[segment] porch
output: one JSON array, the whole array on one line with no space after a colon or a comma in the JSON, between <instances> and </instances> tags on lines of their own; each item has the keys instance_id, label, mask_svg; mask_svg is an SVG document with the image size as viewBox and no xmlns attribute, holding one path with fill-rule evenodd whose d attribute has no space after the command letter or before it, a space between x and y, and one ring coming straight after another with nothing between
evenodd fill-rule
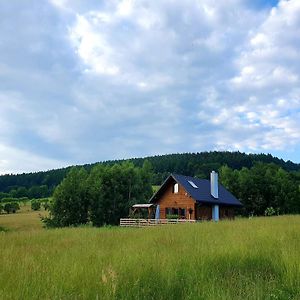
<instances>
[{"instance_id":1,"label":"porch","mask_svg":"<svg viewBox=\"0 0 300 300\"><path fill-rule=\"evenodd\" d=\"M163 225L178 224L191 223L195 223L196 221L197 220L187 219L149 219L131 218L121 218L120 221L120 226L123 227L143 227L156 226Z\"/></svg>"}]
</instances>

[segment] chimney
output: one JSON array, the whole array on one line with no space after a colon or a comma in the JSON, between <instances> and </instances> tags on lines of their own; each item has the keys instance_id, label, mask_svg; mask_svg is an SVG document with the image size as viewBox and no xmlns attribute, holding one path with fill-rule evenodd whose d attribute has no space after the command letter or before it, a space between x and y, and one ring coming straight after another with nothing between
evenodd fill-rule
<instances>
[{"instance_id":1,"label":"chimney","mask_svg":"<svg viewBox=\"0 0 300 300\"><path fill-rule=\"evenodd\" d=\"M215 198L217 199L218 197L218 173L217 173L214 171L212 171L210 176L211 188L211 195Z\"/></svg>"}]
</instances>

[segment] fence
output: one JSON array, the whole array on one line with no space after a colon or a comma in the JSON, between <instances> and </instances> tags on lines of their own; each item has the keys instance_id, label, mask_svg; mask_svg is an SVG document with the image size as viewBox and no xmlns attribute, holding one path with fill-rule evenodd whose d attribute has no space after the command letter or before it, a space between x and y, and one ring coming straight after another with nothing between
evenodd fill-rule
<instances>
[{"instance_id":1,"label":"fence","mask_svg":"<svg viewBox=\"0 0 300 300\"><path fill-rule=\"evenodd\" d=\"M120 221L120 226L125 227L139 227L154 226L161 225L178 224L189 223L193 223L197 222L195 220L181 219L137 219L125 218L121 218Z\"/></svg>"}]
</instances>

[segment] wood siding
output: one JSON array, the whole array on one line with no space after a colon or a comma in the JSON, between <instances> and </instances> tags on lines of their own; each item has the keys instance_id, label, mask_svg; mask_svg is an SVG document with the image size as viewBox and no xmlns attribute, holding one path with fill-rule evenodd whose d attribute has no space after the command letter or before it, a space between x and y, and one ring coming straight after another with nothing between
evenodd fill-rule
<instances>
[{"instance_id":1,"label":"wood siding","mask_svg":"<svg viewBox=\"0 0 300 300\"><path fill-rule=\"evenodd\" d=\"M225 206L221 206L219 211L220 219L234 219L234 208L232 207Z\"/></svg>"},{"instance_id":2,"label":"wood siding","mask_svg":"<svg viewBox=\"0 0 300 300\"><path fill-rule=\"evenodd\" d=\"M196 212L196 216L197 220L211 220L212 218L212 206L214 205L204 204L198 204L197 207ZM229 206L223 206L219 205L219 219L234 219L234 208Z\"/></svg>"},{"instance_id":3,"label":"wood siding","mask_svg":"<svg viewBox=\"0 0 300 300\"><path fill-rule=\"evenodd\" d=\"M196 216L197 220L211 220L212 218L212 205L211 205L199 204L201 205L197 205Z\"/></svg>"},{"instance_id":4,"label":"wood siding","mask_svg":"<svg viewBox=\"0 0 300 300\"><path fill-rule=\"evenodd\" d=\"M185 216L188 220L189 218L189 209L193 210L191 215L190 216L191 219L195 219L195 201L188 195L183 187L179 184L179 189L177 194L173 192L175 181L173 183L172 181L166 186L165 190L159 199L159 200L155 203L160 205L160 218L165 220L166 216L166 208L186 209L185 210Z\"/></svg>"}]
</instances>

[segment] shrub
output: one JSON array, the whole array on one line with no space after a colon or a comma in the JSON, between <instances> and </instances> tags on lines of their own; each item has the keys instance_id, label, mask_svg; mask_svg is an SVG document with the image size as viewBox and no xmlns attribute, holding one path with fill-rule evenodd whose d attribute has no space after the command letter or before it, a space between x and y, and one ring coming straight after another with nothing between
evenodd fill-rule
<instances>
[{"instance_id":1,"label":"shrub","mask_svg":"<svg viewBox=\"0 0 300 300\"><path fill-rule=\"evenodd\" d=\"M272 207L268 207L265 211L265 216L272 216L276 214L276 212L274 208Z\"/></svg>"},{"instance_id":2,"label":"shrub","mask_svg":"<svg viewBox=\"0 0 300 300\"><path fill-rule=\"evenodd\" d=\"M41 206L41 203L40 202L36 200L32 200L31 203L31 209L35 211L40 210Z\"/></svg>"},{"instance_id":3,"label":"shrub","mask_svg":"<svg viewBox=\"0 0 300 300\"><path fill-rule=\"evenodd\" d=\"M11 202L12 208L12 213L16 213L17 210L20 210L20 207L18 203L17 202L13 202L12 204Z\"/></svg>"},{"instance_id":4,"label":"shrub","mask_svg":"<svg viewBox=\"0 0 300 300\"><path fill-rule=\"evenodd\" d=\"M13 202L17 200L16 198L8 197L6 198L2 198L1 201L3 203L8 203Z\"/></svg>"},{"instance_id":5,"label":"shrub","mask_svg":"<svg viewBox=\"0 0 300 300\"><path fill-rule=\"evenodd\" d=\"M6 203L4 206L4 210L8 215L11 211L11 203Z\"/></svg>"},{"instance_id":6,"label":"shrub","mask_svg":"<svg viewBox=\"0 0 300 300\"><path fill-rule=\"evenodd\" d=\"M18 198L18 202L22 202L24 206L25 204L26 206L26 204L29 199L28 197L20 197L22 198Z\"/></svg>"},{"instance_id":7,"label":"shrub","mask_svg":"<svg viewBox=\"0 0 300 300\"><path fill-rule=\"evenodd\" d=\"M179 215L175 214L167 214L166 217L168 219L179 219Z\"/></svg>"},{"instance_id":8,"label":"shrub","mask_svg":"<svg viewBox=\"0 0 300 300\"><path fill-rule=\"evenodd\" d=\"M47 210L51 207L50 206L48 202L44 202L43 205L44 209Z\"/></svg>"},{"instance_id":9,"label":"shrub","mask_svg":"<svg viewBox=\"0 0 300 300\"><path fill-rule=\"evenodd\" d=\"M16 202L12 202L14 203L6 203L4 206L4 212L5 210L7 214L12 213L16 213L16 211L20 209L20 207L18 203Z\"/></svg>"}]
</instances>

